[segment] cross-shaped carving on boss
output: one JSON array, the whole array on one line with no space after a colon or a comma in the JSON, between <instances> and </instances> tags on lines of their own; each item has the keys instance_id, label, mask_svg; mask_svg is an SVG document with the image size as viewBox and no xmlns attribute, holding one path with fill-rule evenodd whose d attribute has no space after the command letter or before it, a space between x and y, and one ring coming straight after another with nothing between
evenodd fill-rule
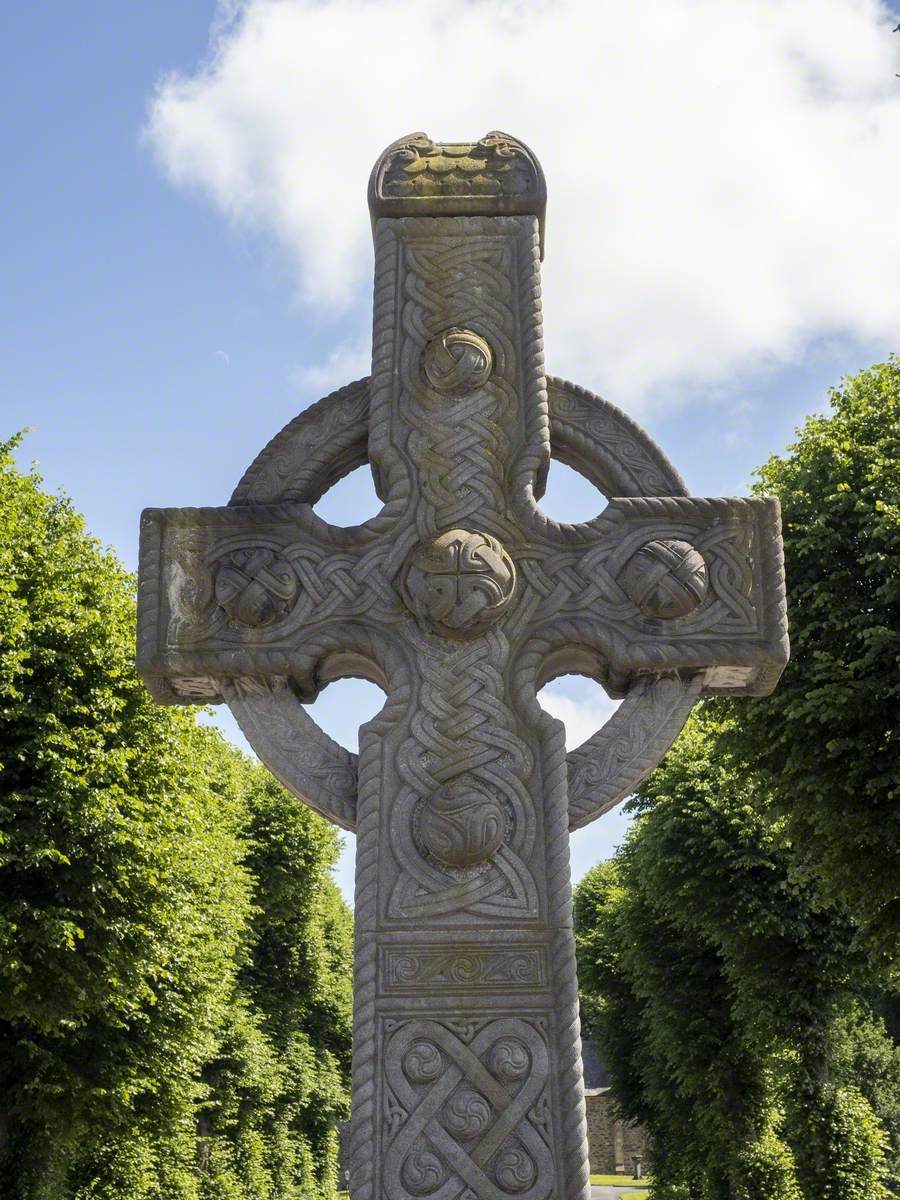
<instances>
[{"instance_id":1,"label":"cross-shaped carving on boss","mask_svg":"<svg viewBox=\"0 0 900 1200\"><path fill-rule=\"evenodd\" d=\"M779 516L776 499L693 499L661 451L630 419L592 393L544 374L539 288L546 190L540 166L526 145L494 132L475 144L439 144L418 133L391 145L377 162L368 188L375 247L373 374L328 396L298 416L256 457L225 508L147 509L142 519L139 597L139 669L157 699L169 703L227 702L258 755L287 787L328 818L357 834L355 990L350 1192L354 1200L581 1200L589 1194L567 833L599 816L628 794L671 745L697 698L709 693L764 695L774 687L788 656ZM607 725L567 756L562 725L540 710L535 693L565 671L589 675L623 701ZM387 693L384 709L361 729L358 757L332 742L303 708L328 682L351 675L376 681ZM551 455L581 472L608 498L602 514L585 524L559 525L538 508ZM363 525L338 529L319 518L311 506L342 476L368 460L383 508Z\"/></svg>"}]
</instances>

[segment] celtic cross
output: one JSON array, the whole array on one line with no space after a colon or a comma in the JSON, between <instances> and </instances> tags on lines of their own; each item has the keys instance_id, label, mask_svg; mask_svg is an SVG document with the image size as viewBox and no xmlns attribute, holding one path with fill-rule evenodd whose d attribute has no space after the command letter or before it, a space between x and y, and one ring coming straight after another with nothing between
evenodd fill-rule
<instances>
[{"instance_id":1,"label":"celtic cross","mask_svg":"<svg viewBox=\"0 0 900 1200\"><path fill-rule=\"evenodd\" d=\"M389 146L373 170L369 193L376 250L372 376L335 392L297 417L256 458L225 508L151 509L142 515L138 666L156 698L167 703L227 702L259 756L285 785L334 822L357 833L354 1045L350 1189L353 1200L585 1200L588 1178L567 834L614 806L658 762L701 694L765 694L773 688L788 656L778 511L775 499L692 499L665 456L626 416L594 395L544 374L539 277L545 201L543 173L527 146L495 132L473 144L436 144L420 133ZM541 711L535 693L564 671L588 674L623 702L601 731L567 757L562 725ZM351 675L374 680L388 697L382 711L361 729L358 758L330 741L304 708L328 682ZM603 513L582 525L558 525L538 508L551 455L579 470L608 497ZM368 461L383 508L357 527L336 528L312 509L329 485Z\"/></svg>"}]
</instances>

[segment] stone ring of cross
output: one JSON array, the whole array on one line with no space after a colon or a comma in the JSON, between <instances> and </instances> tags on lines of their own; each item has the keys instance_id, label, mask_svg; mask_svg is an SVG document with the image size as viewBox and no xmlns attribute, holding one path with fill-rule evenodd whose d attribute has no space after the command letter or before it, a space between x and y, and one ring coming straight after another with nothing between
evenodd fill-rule
<instances>
[{"instance_id":1,"label":"stone ring of cross","mask_svg":"<svg viewBox=\"0 0 900 1200\"><path fill-rule=\"evenodd\" d=\"M355 1004L350 1192L353 1200L586 1198L588 1183L567 835L626 797L662 756L703 694L765 695L775 686L788 655L779 513L774 498L691 498L675 469L645 433L613 405L544 371L540 280L546 188L536 156L514 137L494 132L474 143L437 143L418 133L391 145L377 161L368 188L375 249L372 373L306 409L258 454L224 508L148 509L142 517L137 665L155 697L164 703L228 703L258 756L288 788L332 821L357 833ZM589 675L622 703L604 728L567 756L562 724L542 712L535 695L546 682L565 672ZM350 675L373 680L387 693L384 709L361 729L359 755L349 754L321 730L304 707L330 682ZM572 526L551 520L539 508L551 456L583 474L607 499L596 519ZM334 482L368 462L383 508L355 528L323 522L312 507ZM509 1047L523 1047L520 1077L508 1070Z\"/></svg>"}]
</instances>

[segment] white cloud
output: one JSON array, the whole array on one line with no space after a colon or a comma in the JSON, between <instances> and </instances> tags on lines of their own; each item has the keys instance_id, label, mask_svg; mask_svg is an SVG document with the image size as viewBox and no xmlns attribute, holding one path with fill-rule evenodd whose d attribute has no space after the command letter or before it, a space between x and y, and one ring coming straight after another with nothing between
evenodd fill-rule
<instances>
[{"instance_id":1,"label":"white cloud","mask_svg":"<svg viewBox=\"0 0 900 1200\"><path fill-rule=\"evenodd\" d=\"M299 367L292 374L292 383L300 390L313 396L323 396L348 383L368 375L371 367L371 334L367 331L351 341L342 342L328 352L324 362Z\"/></svg>"},{"instance_id":2,"label":"white cloud","mask_svg":"<svg viewBox=\"0 0 900 1200\"><path fill-rule=\"evenodd\" d=\"M367 171L384 145L414 128L451 141L505 128L533 146L546 169L550 194L545 290L549 367L633 404L671 398L682 384L720 381L745 368L795 357L812 339L837 333L874 341L893 337L900 326L900 241L896 230L900 204L900 35L891 36L889 8L868 0L530 0L230 0L220 9L208 60L193 73L164 79L151 104L147 135L172 181L205 194L232 220L273 234L296 265L301 298L339 313L358 301L369 277L371 246L365 199Z\"/></svg>"},{"instance_id":3,"label":"white cloud","mask_svg":"<svg viewBox=\"0 0 900 1200\"><path fill-rule=\"evenodd\" d=\"M620 702L609 698L597 687L594 695L587 699L575 699L550 688L542 691L539 697L542 707L549 713L564 723L566 730L566 747L570 750L582 744L607 722L618 707Z\"/></svg>"}]
</instances>

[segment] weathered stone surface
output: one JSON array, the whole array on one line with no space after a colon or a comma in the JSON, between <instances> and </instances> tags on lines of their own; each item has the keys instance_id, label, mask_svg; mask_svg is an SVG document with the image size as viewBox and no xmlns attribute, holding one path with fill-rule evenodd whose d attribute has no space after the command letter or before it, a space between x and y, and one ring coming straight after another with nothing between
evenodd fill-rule
<instances>
[{"instance_id":1,"label":"weathered stone surface","mask_svg":"<svg viewBox=\"0 0 900 1200\"><path fill-rule=\"evenodd\" d=\"M370 184L376 263L372 377L339 390L299 416L257 456L226 508L147 511L142 518L138 666L156 698L169 703L228 702L257 753L286 785L330 819L357 832L355 1025L351 1194L355 1200L582 1200L589 1192L568 863L568 832L612 807L660 759L701 693L763 694L773 688L788 656L779 521L774 499L691 499L668 460L628 418L589 392L544 375L539 280L544 180L532 153L504 134L463 146L440 146L417 134L388 148ZM561 724L540 711L535 691L565 670L587 673L624 700L612 721L567 757ZM361 730L359 756L349 754L324 735L302 706L330 681L349 674L372 679L387 692L384 710ZM537 507L551 453L582 472L610 498L600 517L578 526L558 525ZM363 526L336 529L319 519L310 507L341 475L369 460L384 508Z\"/></svg>"}]
</instances>

